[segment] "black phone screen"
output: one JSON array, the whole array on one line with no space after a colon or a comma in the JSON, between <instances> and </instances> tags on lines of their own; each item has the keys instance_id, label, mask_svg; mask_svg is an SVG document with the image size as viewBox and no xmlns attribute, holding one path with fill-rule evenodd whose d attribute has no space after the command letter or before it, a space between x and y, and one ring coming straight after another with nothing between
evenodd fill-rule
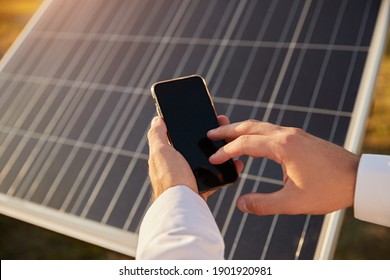
<instances>
[{"instance_id":1,"label":"black phone screen","mask_svg":"<svg viewBox=\"0 0 390 280\"><path fill-rule=\"evenodd\" d=\"M223 141L212 141L207 138L207 132L211 129L218 127L219 125L212 101L205 83L202 77L198 76L192 76L168 81L160 82L153 85L152 90L159 113L163 118L166 124L168 131L168 136L173 147L181 153L188 162L197 180L199 192L203 192L218 187L229 185L236 181L238 175L232 160L219 165L212 165L208 159L211 155L226 143Z\"/></svg>"}]
</instances>

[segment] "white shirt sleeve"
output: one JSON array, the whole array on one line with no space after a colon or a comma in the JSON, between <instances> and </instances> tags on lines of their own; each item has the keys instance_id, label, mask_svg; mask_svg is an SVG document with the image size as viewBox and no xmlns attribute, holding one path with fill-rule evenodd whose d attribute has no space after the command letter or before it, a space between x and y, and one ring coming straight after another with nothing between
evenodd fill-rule
<instances>
[{"instance_id":1,"label":"white shirt sleeve","mask_svg":"<svg viewBox=\"0 0 390 280\"><path fill-rule=\"evenodd\" d=\"M224 255L224 242L214 219L207 204L201 197L186 186L176 186L163 192L151 206L147 212L142 222L139 235L136 258L139 259L169 259L173 260L180 259L223 259Z\"/></svg>"},{"instance_id":2,"label":"white shirt sleeve","mask_svg":"<svg viewBox=\"0 0 390 280\"><path fill-rule=\"evenodd\" d=\"M357 219L374 223L386 226L390 226L390 156L378 155L373 155L363 154L360 160L357 176L356 183L354 203L354 214Z\"/></svg>"}]
</instances>

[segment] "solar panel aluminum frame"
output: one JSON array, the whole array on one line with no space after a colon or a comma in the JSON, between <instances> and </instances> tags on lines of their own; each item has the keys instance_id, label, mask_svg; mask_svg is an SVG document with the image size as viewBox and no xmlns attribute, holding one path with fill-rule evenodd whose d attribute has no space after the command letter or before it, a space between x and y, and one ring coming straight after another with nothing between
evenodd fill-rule
<instances>
[{"instance_id":1,"label":"solar panel aluminum frame","mask_svg":"<svg viewBox=\"0 0 390 280\"><path fill-rule=\"evenodd\" d=\"M138 238L136 234L113 227L77 217L66 213L57 211L52 209L13 197L0 194L0 213L30 223L94 244L131 256L135 256L136 246ZM365 124L372 102L374 85L383 51L389 22L390 6L390 0L383 0L381 6L367 60L365 65L359 90L347 136L344 147L353 152L359 152L365 129ZM339 211L334 213L326 215L325 220L322 226L321 234L316 248L315 259L331 259L333 255L341 225L344 211ZM45 0L18 38L0 62L0 71L4 68L15 53L24 41L30 30L32 30L53 0Z\"/></svg>"},{"instance_id":2,"label":"solar panel aluminum frame","mask_svg":"<svg viewBox=\"0 0 390 280\"><path fill-rule=\"evenodd\" d=\"M388 30L390 21L390 1L386 0L382 1L373 35L371 41L370 47L366 61L351 120L344 145L346 149L354 153L359 153L363 142L366 125L371 109L373 101L376 80L387 41ZM345 210L341 210L326 215L323 224L314 258L317 259L332 259L336 248L338 238L341 228Z\"/></svg>"}]
</instances>

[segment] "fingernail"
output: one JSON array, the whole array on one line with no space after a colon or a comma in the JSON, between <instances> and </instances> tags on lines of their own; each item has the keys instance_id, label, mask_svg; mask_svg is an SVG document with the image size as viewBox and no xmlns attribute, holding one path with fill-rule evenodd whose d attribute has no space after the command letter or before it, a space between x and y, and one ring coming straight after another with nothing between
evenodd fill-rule
<instances>
[{"instance_id":1,"label":"fingernail","mask_svg":"<svg viewBox=\"0 0 390 280\"><path fill-rule=\"evenodd\" d=\"M215 133L213 132L217 129L212 129L207 132L209 133Z\"/></svg>"},{"instance_id":2,"label":"fingernail","mask_svg":"<svg viewBox=\"0 0 390 280\"><path fill-rule=\"evenodd\" d=\"M151 124L152 122L152 124L156 123L159 119L158 115L157 117L156 115L152 120Z\"/></svg>"},{"instance_id":3,"label":"fingernail","mask_svg":"<svg viewBox=\"0 0 390 280\"><path fill-rule=\"evenodd\" d=\"M245 199L241 198L239 198L237 202L237 205L239 209L243 212L247 212L247 208L246 204Z\"/></svg>"}]
</instances>

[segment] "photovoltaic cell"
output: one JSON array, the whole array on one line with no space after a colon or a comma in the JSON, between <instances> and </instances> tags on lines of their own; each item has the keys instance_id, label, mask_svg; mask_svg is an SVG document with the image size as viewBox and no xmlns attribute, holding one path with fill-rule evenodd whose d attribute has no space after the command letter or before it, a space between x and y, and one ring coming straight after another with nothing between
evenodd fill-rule
<instances>
[{"instance_id":1,"label":"photovoltaic cell","mask_svg":"<svg viewBox=\"0 0 390 280\"><path fill-rule=\"evenodd\" d=\"M386 7L386 1L345 0L339 1L268 1L242 0L238 1L120 0L105 1L101 0L55 0L46 2L0 67L0 196L7 206L0 209L3 213L134 256L137 235L142 218L149 206L149 181L147 171L148 150L146 133L155 111L149 88L156 81L198 73L206 78L218 113L227 115L234 122L252 118L286 126L300 127L324 139L343 145L354 113L355 104L381 5ZM240 194L251 192L273 192L282 188L282 173L278 165L268 160L243 157L245 168L238 183L217 193L208 203L226 242L226 259L311 259L315 255L321 230L324 226L324 216L282 215L259 217L242 213L236 209L235 202Z\"/></svg>"}]
</instances>

